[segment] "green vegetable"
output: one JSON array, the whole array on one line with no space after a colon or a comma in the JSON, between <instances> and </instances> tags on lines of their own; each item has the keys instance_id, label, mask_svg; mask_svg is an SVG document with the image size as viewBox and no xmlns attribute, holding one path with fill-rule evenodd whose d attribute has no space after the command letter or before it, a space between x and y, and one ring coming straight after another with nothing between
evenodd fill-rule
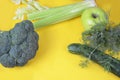
<instances>
[{"instance_id":1,"label":"green vegetable","mask_svg":"<svg viewBox=\"0 0 120 80\"><path fill-rule=\"evenodd\" d=\"M105 54L105 53L98 50L94 48L88 47L87 45L83 45L78 43L72 43L74 44L70 44L68 47L69 52L74 53L72 54L82 55L88 58L93 61L102 66L106 69L108 70L119 77L120 77L120 60L116 59L115 58L110 56L107 54Z\"/></svg>"},{"instance_id":2,"label":"green vegetable","mask_svg":"<svg viewBox=\"0 0 120 80\"><path fill-rule=\"evenodd\" d=\"M90 46L91 47L95 48L96 46L100 45L100 47L98 47L98 49L105 52L105 51L109 51L112 55L115 54L119 53L120 51L120 24L118 25L112 26L111 24L107 26L106 25L98 24L99 25L95 25L95 26L91 28L91 30L83 32L82 37L83 40L85 44Z\"/></svg>"},{"instance_id":3,"label":"green vegetable","mask_svg":"<svg viewBox=\"0 0 120 80\"><path fill-rule=\"evenodd\" d=\"M100 8L96 7L92 7L92 8L87 9L82 13L81 20L83 25L85 29L86 30L90 30L91 28L92 27L96 25L97 24L102 24L107 25L109 21L108 16L106 12Z\"/></svg>"},{"instance_id":4,"label":"green vegetable","mask_svg":"<svg viewBox=\"0 0 120 80\"><path fill-rule=\"evenodd\" d=\"M9 31L4 31L1 33L0 34L0 63L5 67L9 67L9 68L17 66L23 66L36 55L36 51L38 50L38 42L39 38L38 34L34 31L34 29L33 25L31 21L26 20L24 21L23 21L19 23L16 24L14 28Z\"/></svg>"},{"instance_id":5,"label":"green vegetable","mask_svg":"<svg viewBox=\"0 0 120 80\"><path fill-rule=\"evenodd\" d=\"M27 15L29 20L36 20L36 22L34 22L34 26L37 28L50 25L53 24L67 20L80 16L84 10L90 7L94 7L95 5L96 4L92 1L85 1L77 3L64 6L59 7L51 8L47 10L41 11L43 12L38 11Z\"/></svg>"},{"instance_id":6,"label":"green vegetable","mask_svg":"<svg viewBox=\"0 0 120 80\"><path fill-rule=\"evenodd\" d=\"M35 28L37 28L50 25L53 24L67 20L80 16L84 10L91 7L95 7L96 5L95 1L93 0L89 0L89 1L87 0L73 4L71 4L63 6L56 7L52 8L48 8L44 6L41 6L37 1L31 0L14 0L12 1L18 4L22 3L23 4L27 5L26 7L18 8L16 12L16 17L15 15L14 19L21 19L23 20L27 15L27 19L35 22L34 23Z\"/></svg>"}]
</instances>

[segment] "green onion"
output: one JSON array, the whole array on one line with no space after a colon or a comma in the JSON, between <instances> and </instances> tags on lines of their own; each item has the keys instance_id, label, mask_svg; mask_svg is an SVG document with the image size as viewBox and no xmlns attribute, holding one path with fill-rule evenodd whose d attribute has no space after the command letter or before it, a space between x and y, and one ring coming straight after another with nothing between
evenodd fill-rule
<instances>
[{"instance_id":1,"label":"green onion","mask_svg":"<svg viewBox=\"0 0 120 80\"><path fill-rule=\"evenodd\" d=\"M78 3L72 4L67 5L53 8L48 9L43 11L39 11L28 14L27 16L29 20L35 20L34 25L35 28L39 28L45 26L46 26L60 22L74 18L80 16L83 11L88 8L96 6L95 2L93 1L95 0L90 0L88 1L83 1Z\"/></svg>"}]
</instances>

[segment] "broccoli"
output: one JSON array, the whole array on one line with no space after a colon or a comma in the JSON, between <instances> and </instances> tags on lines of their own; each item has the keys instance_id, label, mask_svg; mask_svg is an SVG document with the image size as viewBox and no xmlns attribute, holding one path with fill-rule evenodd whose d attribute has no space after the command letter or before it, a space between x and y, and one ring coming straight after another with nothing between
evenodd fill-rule
<instances>
[{"instance_id":1,"label":"broccoli","mask_svg":"<svg viewBox=\"0 0 120 80\"><path fill-rule=\"evenodd\" d=\"M9 31L4 31L0 33L0 62L3 66L7 67L11 68L9 67L21 66L25 65L30 59L34 58L34 57L39 46L38 45L39 36L38 35L34 30L34 28L32 22L27 20L25 20L21 22L16 24L14 28Z\"/></svg>"}]
</instances>

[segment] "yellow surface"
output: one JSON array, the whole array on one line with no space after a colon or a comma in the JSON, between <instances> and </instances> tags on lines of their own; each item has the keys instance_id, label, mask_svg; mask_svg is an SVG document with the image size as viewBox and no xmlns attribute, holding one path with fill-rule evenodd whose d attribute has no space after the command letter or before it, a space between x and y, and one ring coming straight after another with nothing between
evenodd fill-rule
<instances>
[{"instance_id":1,"label":"yellow surface","mask_svg":"<svg viewBox=\"0 0 120 80\"><path fill-rule=\"evenodd\" d=\"M89 67L84 69L79 66L80 60L86 59L83 57L71 54L67 51L67 46L71 43L76 42L80 42L81 40L81 33L84 31L82 26L81 23L80 18L77 18L75 19L54 25L50 27L43 28L39 30L37 30L40 36L39 44L40 47L35 58L33 59L27 64L23 67L17 67L9 69L10 68L4 68L1 64L0 67L0 80L120 80L120 78L119 78L112 74L104 71L104 69L98 65L92 62L90 63ZM12 20L12 18L16 9L19 6L14 5L10 0L0 0L0 30L8 30L12 28L17 21ZM98 5L102 8L111 13L110 18L113 21L118 23L119 21L120 23L120 0L97 0ZM52 7L68 4L77 2L80 0L39 0L42 4L47 6Z\"/></svg>"}]
</instances>

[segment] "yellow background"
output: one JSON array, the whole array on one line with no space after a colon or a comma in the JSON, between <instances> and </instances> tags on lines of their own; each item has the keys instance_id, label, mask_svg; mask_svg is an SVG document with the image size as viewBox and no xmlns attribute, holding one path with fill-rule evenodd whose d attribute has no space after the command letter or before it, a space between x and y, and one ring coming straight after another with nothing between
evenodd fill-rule
<instances>
[{"instance_id":1,"label":"yellow background","mask_svg":"<svg viewBox=\"0 0 120 80\"><path fill-rule=\"evenodd\" d=\"M1 64L0 67L0 80L120 80L120 78L117 77L111 73L106 72L103 68L96 64L92 62L90 63L88 67L84 69L79 66L80 61L86 59L82 57L77 55L70 54L67 50L67 46L71 43L77 42L81 42L81 34L84 30L81 23L80 18L78 18L64 22L51 26L37 30L37 33L38 31L40 37L39 44L39 49L34 59L33 59L27 64L23 67L8 68L4 68ZM8 30L14 27L15 23L19 21L15 20L17 21L12 20L12 18L15 14L14 13L15 11L18 6L10 2L12 1L9 0L0 0L0 30ZM120 0L97 0L97 4L102 8L106 10L106 12L110 12L110 20L115 21L113 22L119 23L120 21ZM39 0L41 4L51 7L59 6L72 3L78 2L81 0Z\"/></svg>"}]
</instances>

